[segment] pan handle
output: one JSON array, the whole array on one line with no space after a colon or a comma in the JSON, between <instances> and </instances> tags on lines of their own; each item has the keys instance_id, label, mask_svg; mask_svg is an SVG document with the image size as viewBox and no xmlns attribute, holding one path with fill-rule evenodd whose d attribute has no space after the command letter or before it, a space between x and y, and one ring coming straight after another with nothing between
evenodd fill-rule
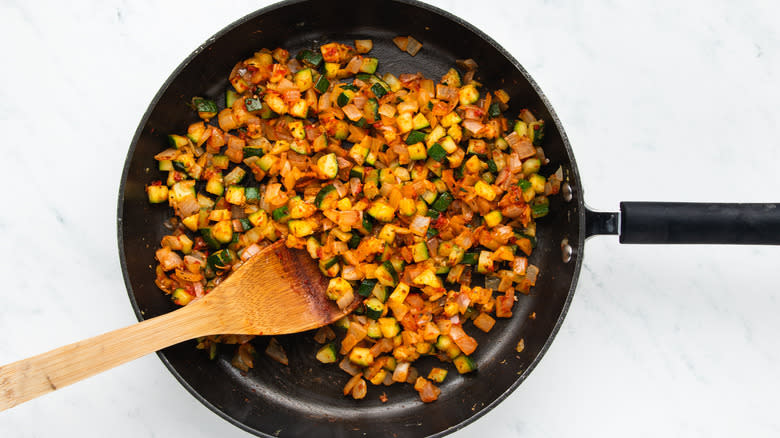
<instances>
[{"instance_id":1,"label":"pan handle","mask_svg":"<svg viewBox=\"0 0 780 438\"><path fill-rule=\"evenodd\" d=\"M588 211L586 218L586 228L588 236L595 234L619 234L621 243L648 244L755 244L780 245L780 204L694 203L652 202L621 202L619 217L617 213L600 213Z\"/></svg>"}]
</instances>

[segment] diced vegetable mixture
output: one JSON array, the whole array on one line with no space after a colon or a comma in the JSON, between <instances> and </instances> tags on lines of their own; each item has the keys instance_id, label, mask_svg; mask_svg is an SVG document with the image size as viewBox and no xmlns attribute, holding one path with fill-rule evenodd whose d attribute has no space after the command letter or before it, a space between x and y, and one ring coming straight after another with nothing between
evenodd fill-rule
<instances>
[{"instance_id":1,"label":"diced vegetable mixture","mask_svg":"<svg viewBox=\"0 0 780 438\"><path fill-rule=\"evenodd\" d=\"M510 318L518 293L528 294L540 270L528 261L536 241L535 220L549 214L548 196L559 192L562 171L542 176L544 123L525 108L514 118L506 115L510 96L503 90L487 90L475 79L476 63L472 60L461 61L437 80L411 72L378 74L379 60L370 56L372 40L357 40L355 46L334 42L291 56L285 49L263 50L236 64L229 77L232 88L226 92L224 110L208 98L194 97L191 103L199 118L183 132L167 136L171 146L154 156L168 180L152 182L146 187L150 203L168 203L175 214L157 252L156 284L180 306L208 293L232 271L273 241L282 239L288 247L305 249L330 279L326 295L343 309L357 296L363 301L355 312L313 335L323 347L311 353L322 363L335 363L351 376L343 394L363 399L370 385L411 384L425 403L437 400L448 370L465 373L476 372L474 330L489 332L500 318ZM199 339L198 346L215 358L218 344L238 344L232 364L247 372L256 355L250 336L224 335ZM420 356L434 356L446 363L424 374L412 366ZM289 361L281 345L272 338L265 353L286 366Z\"/></svg>"}]
</instances>

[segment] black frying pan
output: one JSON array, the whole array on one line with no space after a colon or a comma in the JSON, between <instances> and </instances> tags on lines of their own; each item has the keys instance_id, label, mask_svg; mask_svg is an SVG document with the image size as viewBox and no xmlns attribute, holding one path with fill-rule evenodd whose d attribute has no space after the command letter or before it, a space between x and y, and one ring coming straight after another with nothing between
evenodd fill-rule
<instances>
[{"instance_id":1,"label":"black frying pan","mask_svg":"<svg viewBox=\"0 0 780 438\"><path fill-rule=\"evenodd\" d=\"M159 178L151 157L165 147L165 135L185 129L194 117L186 106L192 95L208 96L222 102L228 75L234 64L261 48L284 47L293 53L326 42L370 38L374 40L373 56L380 58L380 70L397 73L420 71L428 77L438 78L458 59L473 57L479 65L478 79L490 89L503 88L511 95L509 115L525 107L547 122L545 150L551 163L542 171L547 174L562 165L567 182L563 195L552 198L551 214L539 222L539 242L531 261L542 269L537 285L530 296L521 296L511 319L499 321L490 335L476 336L481 345L474 355L480 371L463 377L452 370L442 387L442 395L436 403L423 404L409 386L370 387L368 397L360 402L339 395L348 376L336 367L323 365L314 359L315 344L310 333L279 338L290 358L291 367L283 367L261 354L254 369L244 375L229 364L231 352L223 352L216 361L209 361L190 341L164 350L158 355L175 376L202 403L237 426L262 436L440 436L458 429L481 416L511 393L530 373L554 338L573 296L582 260L584 240L592 234L619 234L624 243L780 243L780 214L773 204L757 205L621 203L621 213L596 213L586 209L574 156L558 119L537 85L514 59L487 36L460 19L428 5L406 0L370 0L329 2L309 0L280 3L253 13L227 27L188 57L167 80L150 105L135 134L123 172L118 206L120 258L129 295L139 320L172 311L175 305L154 286L153 258L155 248L166 231L162 225L169 214L167 209L149 206L143 187L150 181ZM399 51L390 40L396 35L412 35L424 43L424 48L415 58ZM436 360L420 359L417 367L426 372ZM525 350L519 354L514 349L521 337L525 340ZM383 405L377 397L384 391L390 400ZM261 352L266 340L259 338L256 342Z\"/></svg>"}]
</instances>

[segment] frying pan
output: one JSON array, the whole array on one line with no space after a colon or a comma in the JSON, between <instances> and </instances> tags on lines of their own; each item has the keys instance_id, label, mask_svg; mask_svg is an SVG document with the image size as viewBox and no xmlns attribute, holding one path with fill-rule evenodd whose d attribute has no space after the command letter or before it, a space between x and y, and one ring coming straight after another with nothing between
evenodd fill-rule
<instances>
[{"instance_id":1,"label":"frying pan","mask_svg":"<svg viewBox=\"0 0 780 438\"><path fill-rule=\"evenodd\" d=\"M552 200L551 214L539 222L539 243L531 261L543 269L533 293L517 302L512 319L500 321L490 335L476 336L481 345L475 356L479 369L478 374L462 376L451 372L436 403L424 405L410 388L398 386L370 388L369 397L357 402L339 395L347 376L335 367L320 364L312 357L316 347L309 333L279 338L294 365L285 368L261 355L253 371L243 374L229 364L231 352L224 351L216 361L209 361L189 342L159 352L160 358L182 384L201 402L234 424L257 435L302 436L441 436L463 427L499 403L527 377L551 343L565 315L575 289L582 261L585 238L595 234L620 234L621 243L780 243L780 215L773 204L730 205L716 204L622 203L620 213L596 213L585 208L577 165L565 134L548 101L522 67L490 38L458 18L430 6L411 1L338 1L294 1L277 4L247 16L221 31L184 61L164 84L145 113L133 140L123 173L118 206L120 259L129 295L139 320L169 312L175 307L156 287L150 265L155 247L166 230L161 226L170 213L147 203L143 185L161 177L149 169L154 154L164 147L165 134L183 130L193 119L186 105L192 95L205 95L219 101L228 85L225 77L235 63L263 47L283 47L293 52L333 40L373 39L381 71L401 72L419 71L429 77L438 78L458 59L472 57L480 66L478 77L488 89L504 88L511 96L509 115L526 107L548 123L545 150L551 163L542 170L546 174L561 166L567 179L564 194ZM389 40L396 35L412 35L424 43L424 48L414 59L396 49ZM518 355L514 346L523 337L526 349ZM383 405L376 395L383 390L391 401ZM422 358L418 367L425 371L434 364ZM264 348L265 339L257 339L258 350Z\"/></svg>"}]
</instances>

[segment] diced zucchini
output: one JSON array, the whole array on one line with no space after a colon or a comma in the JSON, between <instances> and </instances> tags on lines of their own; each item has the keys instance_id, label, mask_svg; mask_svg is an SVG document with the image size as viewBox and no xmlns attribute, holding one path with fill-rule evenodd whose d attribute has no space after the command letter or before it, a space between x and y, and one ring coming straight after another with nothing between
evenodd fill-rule
<instances>
[{"instance_id":1,"label":"diced zucchini","mask_svg":"<svg viewBox=\"0 0 780 438\"><path fill-rule=\"evenodd\" d=\"M287 126L291 134L295 139L302 140L305 138L305 130L304 126L303 121L299 120L288 122ZM292 150L292 144L297 144L299 143L294 141L290 146ZM302 153L306 153L298 150L295 152Z\"/></svg>"},{"instance_id":2,"label":"diced zucchini","mask_svg":"<svg viewBox=\"0 0 780 438\"><path fill-rule=\"evenodd\" d=\"M522 170L524 175L529 175L533 174L538 173L541 166L541 160L538 158L530 158L522 162Z\"/></svg>"},{"instance_id":3,"label":"diced zucchini","mask_svg":"<svg viewBox=\"0 0 780 438\"><path fill-rule=\"evenodd\" d=\"M503 218L501 212L497 210L493 210L484 216L484 221L487 226L492 228L501 223Z\"/></svg>"},{"instance_id":4,"label":"diced zucchini","mask_svg":"<svg viewBox=\"0 0 780 438\"><path fill-rule=\"evenodd\" d=\"M400 333L400 326L397 321L394 317L386 317L382 318L378 318L378 322L383 335L386 338L393 338Z\"/></svg>"},{"instance_id":5,"label":"diced zucchini","mask_svg":"<svg viewBox=\"0 0 780 438\"><path fill-rule=\"evenodd\" d=\"M345 316L335 321L333 324L335 327L347 330L349 329L350 323L348 316Z\"/></svg>"},{"instance_id":6,"label":"diced zucchini","mask_svg":"<svg viewBox=\"0 0 780 438\"><path fill-rule=\"evenodd\" d=\"M168 187L165 185L151 185L146 187L148 198L150 203L160 203L164 202L168 200Z\"/></svg>"},{"instance_id":7,"label":"diced zucchini","mask_svg":"<svg viewBox=\"0 0 780 438\"><path fill-rule=\"evenodd\" d=\"M233 229L232 224L230 220L224 220L218 222L211 227L211 236L219 242L224 244L226 243L230 243L233 238Z\"/></svg>"},{"instance_id":8,"label":"diced zucchini","mask_svg":"<svg viewBox=\"0 0 780 438\"><path fill-rule=\"evenodd\" d=\"M371 90L377 98L380 98L387 94L387 90L384 86L379 83L376 83L371 86Z\"/></svg>"},{"instance_id":9,"label":"diced zucchini","mask_svg":"<svg viewBox=\"0 0 780 438\"><path fill-rule=\"evenodd\" d=\"M451 154L456 151L458 147L456 143L453 139L453 138L449 136L444 136L439 143L443 149L448 153L446 154Z\"/></svg>"},{"instance_id":10,"label":"diced zucchini","mask_svg":"<svg viewBox=\"0 0 780 438\"><path fill-rule=\"evenodd\" d=\"M316 52L311 50L306 49L301 51L296 55L296 59L304 64L304 65L315 68L321 64L323 60L322 54L317 51Z\"/></svg>"},{"instance_id":11,"label":"diced zucchini","mask_svg":"<svg viewBox=\"0 0 780 438\"><path fill-rule=\"evenodd\" d=\"M446 150L439 143L435 143L428 149L427 153L430 158L438 162L440 162L445 158L447 154Z\"/></svg>"},{"instance_id":12,"label":"diced zucchini","mask_svg":"<svg viewBox=\"0 0 780 438\"><path fill-rule=\"evenodd\" d=\"M329 343L320 348L316 355L316 359L322 363L335 363L337 360L337 351L334 343Z\"/></svg>"},{"instance_id":13,"label":"diced zucchini","mask_svg":"<svg viewBox=\"0 0 780 438\"><path fill-rule=\"evenodd\" d=\"M245 98L244 103L247 109L247 111L251 112L255 112L263 110L263 108L262 101L258 98L249 97L251 98Z\"/></svg>"},{"instance_id":14,"label":"diced zucchini","mask_svg":"<svg viewBox=\"0 0 780 438\"><path fill-rule=\"evenodd\" d=\"M425 146L422 142L418 142L418 143L407 146L408 153L411 160L423 160L427 159L428 155Z\"/></svg>"},{"instance_id":15,"label":"diced zucchini","mask_svg":"<svg viewBox=\"0 0 780 438\"><path fill-rule=\"evenodd\" d=\"M336 102L339 107L343 107L350 103L355 96L355 92L349 89L345 89L337 96Z\"/></svg>"},{"instance_id":16,"label":"diced zucchini","mask_svg":"<svg viewBox=\"0 0 780 438\"><path fill-rule=\"evenodd\" d=\"M182 218L182 223L191 231L195 232L198 228L198 222L199 216L198 214L194 214L192 215L187 217L183 219Z\"/></svg>"},{"instance_id":17,"label":"diced zucchini","mask_svg":"<svg viewBox=\"0 0 780 438\"><path fill-rule=\"evenodd\" d=\"M178 149L189 144L189 141L187 137L179 135L171 134L172 135L168 135L168 141L171 146Z\"/></svg>"},{"instance_id":18,"label":"diced zucchini","mask_svg":"<svg viewBox=\"0 0 780 438\"><path fill-rule=\"evenodd\" d=\"M435 344L436 348L446 354L448 358L453 359L461 354L460 350L451 338L447 335L439 335Z\"/></svg>"},{"instance_id":19,"label":"diced zucchini","mask_svg":"<svg viewBox=\"0 0 780 438\"><path fill-rule=\"evenodd\" d=\"M367 213L375 219L382 222L391 222L394 218L395 213L395 209L391 207L385 203L381 201L376 201L368 208Z\"/></svg>"},{"instance_id":20,"label":"diced zucchini","mask_svg":"<svg viewBox=\"0 0 780 438\"><path fill-rule=\"evenodd\" d=\"M353 291L352 285L346 280L340 277L335 277L330 280L326 292L326 294L329 299L336 301L348 294L352 293Z\"/></svg>"},{"instance_id":21,"label":"diced zucchini","mask_svg":"<svg viewBox=\"0 0 780 438\"><path fill-rule=\"evenodd\" d=\"M476 265L478 261L479 257L479 253L475 252L468 252L463 255L463 257L461 263L467 265Z\"/></svg>"},{"instance_id":22,"label":"diced zucchini","mask_svg":"<svg viewBox=\"0 0 780 438\"><path fill-rule=\"evenodd\" d=\"M426 203L430 205L431 204L437 199L437 193L431 190L426 190L426 191L422 193L421 197Z\"/></svg>"},{"instance_id":23,"label":"diced zucchini","mask_svg":"<svg viewBox=\"0 0 780 438\"><path fill-rule=\"evenodd\" d=\"M445 369L437 367L433 367L427 377L427 378L438 383L442 383L445 379L447 375L448 371Z\"/></svg>"},{"instance_id":24,"label":"diced zucchini","mask_svg":"<svg viewBox=\"0 0 780 438\"><path fill-rule=\"evenodd\" d=\"M443 285L441 279L436 275L434 271L430 269L427 269L413 279L414 283L421 284L432 287L437 288L441 288Z\"/></svg>"},{"instance_id":25,"label":"diced zucchini","mask_svg":"<svg viewBox=\"0 0 780 438\"><path fill-rule=\"evenodd\" d=\"M497 196L492 186L486 183L482 180L478 180L475 185L474 188L477 195L489 201L493 201Z\"/></svg>"},{"instance_id":26,"label":"diced zucchini","mask_svg":"<svg viewBox=\"0 0 780 438\"><path fill-rule=\"evenodd\" d=\"M460 88L459 93L459 101L461 105L468 105L476 103L479 98L479 92L473 84L469 84Z\"/></svg>"},{"instance_id":27,"label":"diced zucchini","mask_svg":"<svg viewBox=\"0 0 780 438\"><path fill-rule=\"evenodd\" d=\"M312 71L308 68L297 71L294 77L294 82L299 91L303 92L307 90L312 87L313 83Z\"/></svg>"},{"instance_id":28,"label":"diced zucchini","mask_svg":"<svg viewBox=\"0 0 780 438\"><path fill-rule=\"evenodd\" d=\"M309 105L306 100L300 99L293 104L289 109L289 114L296 117L303 119L308 116L308 111Z\"/></svg>"},{"instance_id":29,"label":"diced zucchini","mask_svg":"<svg viewBox=\"0 0 780 438\"><path fill-rule=\"evenodd\" d=\"M440 125L445 128L448 128L452 126L457 125L463 120L454 110L441 118Z\"/></svg>"},{"instance_id":30,"label":"diced zucchini","mask_svg":"<svg viewBox=\"0 0 780 438\"><path fill-rule=\"evenodd\" d=\"M399 129L399 133L403 133L411 131L414 128L413 117L411 113L403 113L396 116L396 123Z\"/></svg>"},{"instance_id":31,"label":"diced zucchini","mask_svg":"<svg viewBox=\"0 0 780 438\"><path fill-rule=\"evenodd\" d=\"M429 259L429 253L427 245L425 241L422 241L412 246L412 253L415 264Z\"/></svg>"},{"instance_id":32,"label":"diced zucchini","mask_svg":"<svg viewBox=\"0 0 780 438\"><path fill-rule=\"evenodd\" d=\"M424 114L420 113L419 113L414 116L412 123L413 121L413 129L417 130L425 128L430 126L430 123Z\"/></svg>"},{"instance_id":33,"label":"diced zucchini","mask_svg":"<svg viewBox=\"0 0 780 438\"><path fill-rule=\"evenodd\" d=\"M378 65L378 59L370 57L364 57L361 64L360 69L361 72L371 74L375 73Z\"/></svg>"},{"instance_id":34,"label":"diced zucchini","mask_svg":"<svg viewBox=\"0 0 780 438\"><path fill-rule=\"evenodd\" d=\"M229 166L229 158L225 155L214 155L212 158L212 165L215 169L226 170ZM250 155L247 155L247 150L252 148L245 148L244 151L245 157L253 156L251 154L252 150L249 151ZM260 149L260 155L257 156L262 156L262 149Z\"/></svg>"},{"instance_id":35,"label":"diced zucchini","mask_svg":"<svg viewBox=\"0 0 780 438\"><path fill-rule=\"evenodd\" d=\"M366 309L366 315L367 317L375 320L382 316L384 308L384 304L380 300L375 297L371 297L364 301Z\"/></svg>"},{"instance_id":36,"label":"diced zucchini","mask_svg":"<svg viewBox=\"0 0 780 438\"><path fill-rule=\"evenodd\" d=\"M210 119L217 115L218 108L215 102L208 99L201 98L196 96L192 98L191 102L193 107L198 113L199 117L206 119Z\"/></svg>"},{"instance_id":37,"label":"diced zucchini","mask_svg":"<svg viewBox=\"0 0 780 438\"><path fill-rule=\"evenodd\" d=\"M289 220L290 217L288 205L284 205L273 210L272 214L273 220L280 223Z\"/></svg>"},{"instance_id":38,"label":"diced zucchini","mask_svg":"<svg viewBox=\"0 0 780 438\"><path fill-rule=\"evenodd\" d=\"M325 62L325 76L330 79L334 79L338 77L340 69L340 64L336 62Z\"/></svg>"},{"instance_id":39,"label":"diced zucchini","mask_svg":"<svg viewBox=\"0 0 780 438\"><path fill-rule=\"evenodd\" d=\"M173 170L173 167L172 160L162 160L158 162L158 170L163 171L169 171Z\"/></svg>"},{"instance_id":40,"label":"diced zucchini","mask_svg":"<svg viewBox=\"0 0 780 438\"><path fill-rule=\"evenodd\" d=\"M251 223L248 218L240 218L238 220L241 225L241 231L247 231L253 227Z\"/></svg>"},{"instance_id":41,"label":"diced zucchini","mask_svg":"<svg viewBox=\"0 0 780 438\"><path fill-rule=\"evenodd\" d=\"M202 228L199 230L204 241L210 248L215 249L219 249L221 245L219 241L217 241L212 235L211 228Z\"/></svg>"},{"instance_id":42,"label":"diced zucchini","mask_svg":"<svg viewBox=\"0 0 780 438\"><path fill-rule=\"evenodd\" d=\"M338 257L333 257L326 260L320 260L319 265L320 271L325 275L329 277L334 277L338 274L340 270L340 266L338 262L339 261Z\"/></svg>"},{"instance_id":43,"label":"diced zucchini","mask_svg":"<svg viewBox=\"0 0 780 438\"><path fill-rule=\"evenodd\" d=\"M314 86L315 90L321 93L323 93L327 92L330 86L330 82L326 77L325 75L320 75Z\"/></svg>"},{"instance_id":44,"label":"diced zucchini","mask_svg":"<svg viewBox=\"0 0 780 438\"><path fill-rule=\"evenodd\" d=\"M171 298L174 303L181 306L185 306L195 298L188 293L182 288L176 288L171 295Z\"/></svg>"},{"instance_id":45,"label":"diced zucchini","mask_svg":"<svg viewBox=\"0 0 780 438\"><path fill-rule=\"evenodd\" d=\"M204 134L206 130L206 125L202 122L198 122L196 123L192 123L188 128L187 136L193 143L197 144L201 143L200 141Z\"/></svg>"},{"instance_id":46,"label":"diced zucchini","mask_svg":"<svg viewBox=\"0 0 780 438\"><path fill-rule=\"evenodd\" d=\"M371 295L375 297L384 303L388 300L389 294L388 290L389 288L381 284L377 283L371 291Z\"/></svg>"},{"instance_id":47,"label":"diced zucchini","mask_svg":"<svg viewBox=\"0 0 780 438\"><path fill-rule=\"evenodd\" d=\"M232 89L228 89L226 92L226 107L230 109L233 105L233 104L240 96L236 91Z\"/></svg>"},{"instance_id":48,"label":"diced zucchini","mask_svg":"<svg viewBox=\"0 0 780 438\"><path fill-rule=\"evenodd\" d=\"M468 356L462 354L453 359L453 363L460 374L463 374L475 371L477 370L477 366L475 362Z\"/></svg>"},{"instance_id":49,"label":"diced zucchini","mask_svg":"<svg viewBox=\"0 0 780 438\"><path fill-rule=\"evenodd\" d=\"M500 116L501 112L499 103L495 102L492 102L488 109L488 116L491 118L495 118Z\"/></svg>"},{"instance_id":50,"label":"diced zucchini","mask_svg":"<svg viewBox=\"0 0 780 438\"><path fill-rule=\"evenodd\" d=\"M380 326L377 321L372 319L367 322L366 328L366 332L367 336L373 339L379 339L383 337Z\"/></svg>"},{"instance_id":51,"label":"diced zucchini","mask_svg":"<svg viewBox=\"0 0 780 438\"><path fill-rule=\"evenodd\" d=\"M224 177L224 184L228 186L235 185L241 182L245 175L246 171L240 167L236 167Z\"/></svg>"},{"instance_id":52,"label":"diced zucchini","mask_svg":"<svg viewBox=\"0 0 780 438\"><path fill-rule=\"evenodd\" d=\"M537 194L543 194L545 190L546 179L544 176L537 174L533 174L527 179L531 184L531 186Z\"/></svg>"},{"instance_id":53,"label":"diced zucchini","mask_svg":"<svg viewBox=\"0 0 780 438\"><path fill-rule=\"evenodd\" d=\"M362 166L353 166L350 170L349 174L349 178L357 178L363 181L365 176L365 168Z\"/></svg>"},{"instance_id":54,"label":"diced zucchini","mask_svg":"<svg viewBox=\"0 0 780 438\"><path fill-rule=\"evenodd\" d=\"M484 274L494 271L493 260L490 255L492 255L490 251L481 251L479 255L477 266L477 272Z\"/></svg>"},{"instance_id":55,"label":"diced zucchini","mask_svg":"<svg viewBox=\"0 0 780 438\"><path fill-rule=\"evenodd\" d=\"M417 209L416 208L415 201L411 198L402 198L399 204L399 212L406 216L411 216L415 214Z\"/></svg>"},{"instance_id":56,"label":"diced zucchini","mask_svg":"<svg viewBox=\"0 0 780 438\"><path fill-rule=\"evenodd\" d=\"M374 359L373 355L369 348L361 347L356 347L351 350L349 357L349 360L353 363L357 365L365 367L369 366L373 363Z\"/></svg>"},{"instance_id":57,"label":"diced zucchini","mask_svg":"<svg viewBox=\"0 0 780 438\"><path fill-rule=\"evenodd\" d=\"M245 204L246 202L245 188L241 186L229 186L225 195L225 199L228 203L241 206Z\"/></svg>"},{"instance_id":58,"label":"diced zucchini","mask_svg":"<svg viewBox=\"0 0 780 438\"><path fill-rule=\"evenodd\" d=\"M424 142L425 140L426 134L420 131L414 130L409 133L406 139L406 144L408 145L412 145L419 142Z\"/></svg>"},{"instance_id":59,"label":"diced zucchini","mask_svg":"<svg viewBox=\"0 0 780 438\"><path fill-rule=\"evenodd\" d=\"M540 146L544 137L544 122L540 120L529 124L529 136L534 146Z\"/></svg>"},{"instance_id":60,"label":"diced zucchini","mask_svg":"<svg viewBox=\"0 0 780 438\"><path fill-rule=\"evenodd\" d=\"M446 191L440 193L434 202L432 203L430 208L436 211L441 212L445 212L449 205L453 202L454 198L450 192Z\"/></svg>"},{"instance_id":61,"label":"diced zucchini","mask_svg":"<svg viewBox=\"0 0 780 438\"><path fill-rule=\"evenodd\" d=\"M363 111L367 118L373 121L379 120L379 115L378 111L379 105L377 99L373 98L369 98L364 106Z\"/></svg>"},{"instance_id":62,"label":"diced zucchini","mask_svg":"<svg viewBox=\"0 0 780 438\"><path fill-rule=\"evenodd\" d=\"M380 239L384 241L388 244L392 244L394 242L396 235L395 226L389 224L385 224L377 236Z\"/></svg>"},{"instance_id":63,"label":"diced zucchini","mask_svg":"<svg viewBox=\"0 0 780 438\"><path fill-rule=\"evenodd\" d=\"M354 160L358 165L362 165L364 163L365 159L369 152L369 149L360 143L355 143L347 155ZM351 173L349 177L352 177Z\"/></svg>"},{"instance_id":64,"label":"diced zucchini","mask_svg":"<svg viewBox=\"0 0 780 438\"><path fill-rule=\"evenodd\" d=\"M326 178L331 179L335 178L338 173L338 162L334 152L323 156L319 158L317 162L317 166L319 170Z\"/></svg>"},{"instance_id":65,"label":"diced zucchini","mask_svg":"<svg viewBox=\"0 0 780 438\"><path fill-rule=\"evenodd\" d=\"M533 218L539 218L545 216L549 213L549 198L542 196L534 199L531 204L531 214Z\"/></svg>"},{"instance_id":66,"label":"diced zucchini","mask_svg":"<svg viewBox=\"0 0 780 438\"><path fill-rule=\"evenodd\" d=\"M246 187L245 190L245 194L246 202L250 204L255 204L259 202L260 196L259 189L256 187Z\"/></svg>"},{"instance_id":67,"label":"diced zucchini","mask_svg":"<svg viewBox=\"0 0 780 438\"><path fill-rule=\"evenodd\" d=\"M386 286L395 286L398 281L398 275L392 264L388 261L386 261L375 270L375 276L379 283Z\"/></svg>"},{"instance_id":68,"label":"diced zucchini","mask_svg":"<svg viewBox=\"0 0 780 438\"><path fill-rule=\"evenodd\" d=\"M267 213L263 210L259 210L250 214L248 217L248 219L253 226L259 226L265 223L267 219Z\"/></svg>"},{"instance_id":69,"label":"diced zucchini","mask_svg":"<svg viewBox=\"0 0 780 438\"><path fill-rule=\"evenodd\" d=\"M442 77L441 82L451 87L457 87L457 88L461 87L461 79L460 75L456 69L450 68L446 74Z\"/></svg>"},{"instance_id":70,"label":"diced zucchini","mask_svg":"<svg viewBox=\"0 0 780 438\"><path fill-rule=\"evenodd\" d=\"M390 295L388 298L389 302L399 303L403 303L410 291L410 286L402 281L398 285Z\"/></svg>"},{"instance_id":71,"label":"diced zucchini","mask_svg":"<svg viewBox=\"0 0 780 438\"><path fill-rule=\"evenodd\" d=\"M441 139L446 136L446 131L444 127L439 123L426 137L426 145L430 147Z\"/></svg>"},{"instance_id":72,"label":"diced zucchini","mask_svg":"<svg viewBox=\"0 0 780 438\"><path fill-rule=\"evenodd\" d=\"M377 279L364 279L359 286L357 291L358 295L365 297L369 297L371 294L374 288L377 284Z\"/></svg>"},{"instance_id":73,"label":"diced zucchini","mask_svg":"<svg viewBox=\"0 0 780 438\"><path fill-rule=\"evenodd\" d=\"M310 220L291 220L288 222L288 226L290 233L297 237L304 237L310 235L314 232L317 227L316 221Z\"/></svg>"},{"instance_id":74,"label":"diced zucchini","mask_svg":"<svg viewBox=\"0 0 780 438\"><path fill-rule=\"evenodd\" d=\"M327 209L331 208L333 204L338 198L338 193L334 185L329 184L320 189L320 190L315 197L314 204L315 202L315 206L321 209Z\"/></svg>"}]
</instances>

